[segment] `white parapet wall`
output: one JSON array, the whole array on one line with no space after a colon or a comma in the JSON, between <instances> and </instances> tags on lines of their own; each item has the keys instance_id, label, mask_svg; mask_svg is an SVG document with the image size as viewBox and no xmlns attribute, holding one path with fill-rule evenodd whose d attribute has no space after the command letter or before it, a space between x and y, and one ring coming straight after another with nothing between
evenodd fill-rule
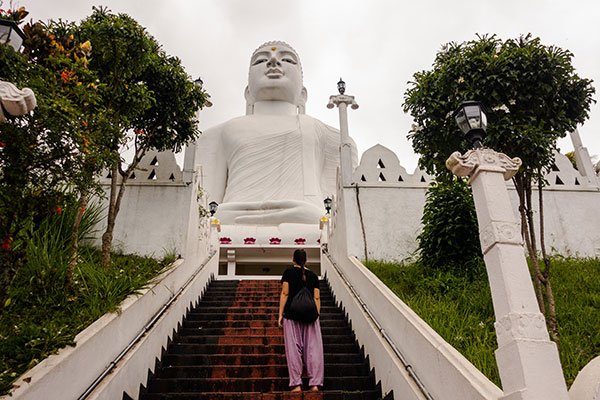
<instances>
[{"instance_id":1,"label":"white parapet wall","mask_svg":"<svg viewBox=\"0 0 600 400\"><path fill-rule=\"evenodd\" d=\"M214 251L209 254L202 250L196 259L177 261L171 269L162 274L154 285L142 291L140 295L129 296L120 306L118 312L106 314L89 326L75 337L75 345L64 348L22 375L15 383L18 388L0 400L16 399L29 400L52 399L78 399L118 356L143 330L167 302L173 301L160 318L156 320L151 330L144 334L141 338L87 398L92 399L121 399L125 391L131 398L137 398L140 384L146 384L148 372L154 369L156 359L160 357L162 349L166 347L169 339L191 305L195 304L212 277L218 274L218 257ZM175 300L173 296L183 288L188 283Z\"/></svg>"},{"instance_id":2,"label":"white parapet wall","mask_svg":"<svg viewBox=\"0 0 600 400\"><path fill-rule=\"evenodd\" d=\"M321 267L331 286L337 301L342 305L350 320L358 339L364 348L376 373L376 379L380 381L384 393L394 392L394 398L411 399L422 399L429 395L434 399L457 400L469 399L494 400L502 398L503 392L487 378L431 328L374 275L354 257L345 256L335 241L329 241L329 247L332 251L331 256L323 255ZM393 344L421 382L424 390L419 389L418 384L409 376L406 366L391 348ZM363 305L370 311L365 312ZM389 338L389 343L382 333Z\"/></svg>"},{"instance_id":3,"label":"white parapet wall","mask_svg":"<svg viewBox=\"0 0 600 400\"><path fill-rule=\"evenodd\" d=\"M162 152L150 151L143 158L126 184L121 206L117 217L113 237L113 249L128 254L133 253L141 255L161 256L165 253L172 252L186 258L195 251L194 247L198 240L206 239L208 228L208 218L200 218L199 208L204 206L204 201L199 190L199 171L193 171L185 180L172 151ZM110 176L106 170L100 180L106 196L94 200L103 208L103 219L97 227L97 245L106 227L107 202L110 192Z\"/></svg>"},{"instance_id":4,"label":"white parapet wall","mask_svg":"<svg viewBox=\"0 0 600 400\"><path fill-rule=\"evenodd\" d=\"M411 260L416 255L418 235L422 229L421 220L426 197L426 192L432 178L418 169L411 175L400 165L395 153L379 144L363 153L360 164L354 172L352 184L344 187L339 182L333 210L334 215L344 215L345 222L334 219L334 224L341 224L345 227L339 230L332 226L331 236L344 235L348 254L361 259L377 259L391 261ZM600 257L600 213L597 208L600 203L600 181L597 177L585 178L574 168L566 156L556 152L554 165L546 177L547 183L543 190L546 246L549 253L567 256ZM518 215L518 196L511 182L507 182L515 214ZM536 189L533 195L534 218L538 218L539 209Z\"/></svg>"}]
</instances>

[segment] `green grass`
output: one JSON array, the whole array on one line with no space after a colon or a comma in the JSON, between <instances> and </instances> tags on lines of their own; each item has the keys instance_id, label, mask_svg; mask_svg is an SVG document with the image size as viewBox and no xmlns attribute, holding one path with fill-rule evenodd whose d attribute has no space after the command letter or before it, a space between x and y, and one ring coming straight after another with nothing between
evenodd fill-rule
<instances>
[{"instance_id":1,"label":"green grass","mask_svg":"<svg viewBox=\"0 0 600 400\"><path fill-rule=\"evenodd\" d=\"M397 264L371 261L366 264L381 280L449 343L459 351L492 381L500 387L500 381L494 354L497 344L493 325L494 317L489 286L483 268L473 276L456 276L448 272L428 272L419 264ZM577 374L591 359L600 354L600 278L600 259L578 259L554 258L553 263L553 275L551 279L556 299L561 344L560 355L567 384L571 385Z\"/></svg>"},{"instance_id":2,"label":"green grass","mask_svg":"<svg viewBox=\"0 0 600 400\"><path fill-rule=\"evenodd\" d=\"M68 286L66 268L70 254L70 235L74 212L67 209L63 213L50 216L29 233L27 241L23 243L25 261L8 288L6 301L0 305L0 395L5 394L10 390L13 381L30 368L65 346L72 345L77 334L105 313L116 311L120 303L130 294L137 293L152 282L155 277L175 260L174 254L168 254L160 261L147 257L113 254L110 268L102 268L100 252L90 247L80 247L78 263L74 272L73 287ZM85 240L91 232L99 210L90 209L84 216L81 233L81 240Z\"/></svg>"}]
</instances>

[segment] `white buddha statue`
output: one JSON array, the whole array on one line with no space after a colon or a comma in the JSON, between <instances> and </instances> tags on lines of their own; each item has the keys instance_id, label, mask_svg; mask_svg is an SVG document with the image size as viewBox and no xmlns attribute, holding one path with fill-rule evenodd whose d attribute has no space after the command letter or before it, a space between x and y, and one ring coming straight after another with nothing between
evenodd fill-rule
<instances>
[{"instance_id":1,"label":"white buddha statue","mask_svg":"<svg viewBox=\"0 0 600 400\"><path fill-rule=\"evenodd\" d=\"M266 42L253 53L250 64L248 85L245 91L248 115L236 118L205 131L197 143L197 158L202 166L202 181L209 200L219 203L217 215L223 227L232 226L225 234L231 234L232 230L242 235L256 233L261 229L266 236L278 234L278 230L289 231L292 236L308 229L302 225L310 225L318 229L319 219L324 214L323 199L335 193L336 170L339 165L340 132L303 113L308 91L303 87L301 63L297 54L287 43L278 42ZM352 163L356 165L356 147Z\"/></svg>"}]
</instances>

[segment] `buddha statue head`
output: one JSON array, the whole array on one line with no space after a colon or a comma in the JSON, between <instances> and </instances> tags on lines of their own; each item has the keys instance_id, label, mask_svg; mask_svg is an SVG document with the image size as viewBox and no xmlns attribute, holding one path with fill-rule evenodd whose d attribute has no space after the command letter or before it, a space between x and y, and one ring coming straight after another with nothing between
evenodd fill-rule
<instances>
[{"instance_id":1,"label":"buddha statue head","mask_svg":"<svg viewBox=\"0 0 600 400\"><path fill-rule=\"evenodd\" d=\"M295 50L285 42L277 41L273 41L265 43L255 50L250 61L248 85L245 91L245 95L247 103L247 114L253 114L254 104L258 102L269 101L280 101L292 104L298 107L299 114L304 114L307 92L303 86L302 71L300 60Z\"/></svg>"}]
</instances>

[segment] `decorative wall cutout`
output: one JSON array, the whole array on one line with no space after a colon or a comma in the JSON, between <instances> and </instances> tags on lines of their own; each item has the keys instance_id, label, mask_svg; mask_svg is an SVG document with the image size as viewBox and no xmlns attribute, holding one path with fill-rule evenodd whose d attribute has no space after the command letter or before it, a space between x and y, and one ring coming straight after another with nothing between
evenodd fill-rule
<instances>
[{"instance_id":1,"label":"decorative wall cutout","mask_svg":"<svg viewBox=\"0 0 600 400\"><path fill-rule=\"evenodd\" d=\"M555 152L555 161L551 168L549 173L545 177L548 187L560 187L565 188L569 187L572 188L576 187L581 188L590 187L590 184L588 180L580 174L578 170L574 168L570 160L563 154Z\"/></svg>"},{"instance_id":2,"label":"decorative wall cutout","mask_svg":"<svg viewBox=\"0 0 600 400\"><path fill-rule=\"evenodd\" d=\"M147 184L168 183L183 183L181 168L177 164L174 153L171 151L160 152L154 151L149 151L142 159L134 172L130 176L129 181L138 184L143 183ZM101 183L109 183L111 178L110 171L107 170L102 173ZM140 175L138 180L136 175Z\"/></svg>"},{"instance_id":3,"label":"decorative wall cutout","mask_svg":"<svg viewBox=\"0 0 600 400\"><path fill-rule=\"evenodd\" d=\"M430 180L429 176L424 172L417 169L414 174L409 174L404 167L402 167L396 155L390 149L378 144L369 149L362 155L360 163L354 173L354 181L370 185L393 186L427 186Z\"/></svg>"},{"instance_id":4,"label":"decorative wall cutout","mask_svg":"<svg viewBox=\"0 0 600 400\"><path fill-rule=\"evenodd\" d=\"M354 172L354 181L367 185L384 186L426 186L430 183L432 178L425 172L417 168L413 174L408 174L404 167L402 167L396 155L390 149L378 144L364 152L359 165ZM564 155L559 153L555 153L555 161L546 177L547 187L570 188L579 188L583 189L590 186L587 179L580 174L573 166L568 158ZM506 183L512 185L511 180Z\"/></svg>"}]
</instances>

